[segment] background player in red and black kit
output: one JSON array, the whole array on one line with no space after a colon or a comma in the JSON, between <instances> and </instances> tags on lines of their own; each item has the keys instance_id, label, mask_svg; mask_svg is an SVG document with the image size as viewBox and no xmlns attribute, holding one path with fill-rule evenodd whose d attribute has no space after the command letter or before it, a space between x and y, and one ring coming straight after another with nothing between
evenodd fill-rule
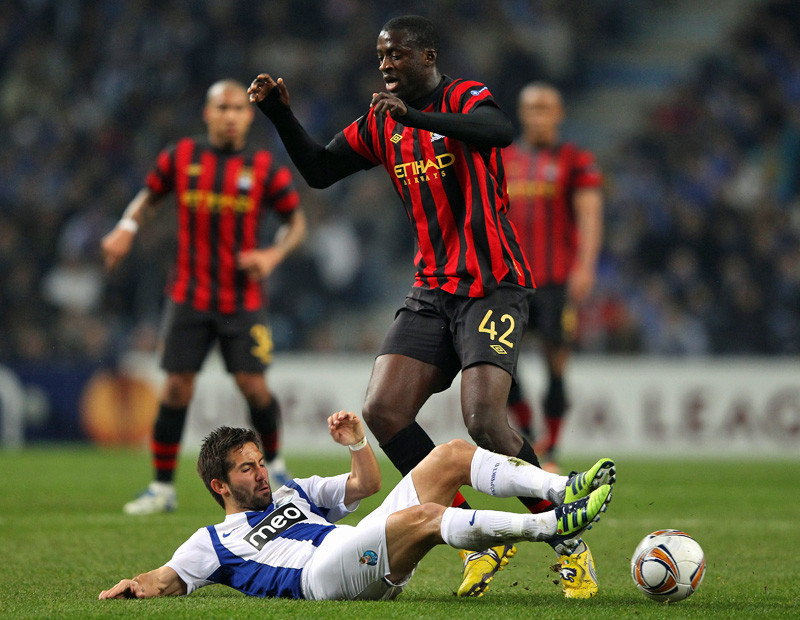
<instances>
[{"instance_id":1,"label":"background player in red and black kit","mask_svg":"<svg viewBox=\"0 0 800 620\"><path fill-rule=\"evenodd\" d=\"M503 152L509 201L508 217L513 222L521 246L529 262L538 289L530 305L527 327L539 333L548 373L548 387L542 402L546 433L536 445L536 452L542 456L542 467L552 472L558 471L555 453L568 401L565 389L564 374L577 325L577 306L591 294L595 282L596 266L602 239L602 177L592 154L560 139L559 129L564 117L562 98L558 90L550 84L535 81L522 89L518 101L518 116L522 130L522 136ZM573 551L570 561L562 561L562 585L567 596L583 598L594 596L598 589L592 554L584 542ZM509 408L524 436L532 441L532 411L515 376L508 398Z\"/></svg>"},{"instance_id":2,"label":"background player in red and black kit","mask_svg":"<svg viewBox=\"0 0 800 620\"><path fill-rule=\"evenodd\" d=\"M556 450L568 402L564 382L564 374L577 326L577 308L591 293L595 284L596 265L602 242L603 180L593 155L571 143L560 141L559 128L565 116L560 92L550 84L537 82L528 85L519 93L518 116L522 129L522 136L504 151L509 199L509 219L514 223L519 241L529 261L537 286L537 293L531 304L528 327L539 332L548 373L548 388L542 406L547 433L535 444L545 469L557 471ZM524 397L519 382L515 381L509 396L509 407L524 435L532 440L532 409Z\"/></svg>"},{"instance_id":3,"label":"background player in red and black kit","mask_svg":"<svg viewBox=\"0 0 800 620\"><path fill-rule=\"evenodd\" d=\"M112 269L129 253L135 233L144 221L147 210L159 206L166 195L175 192L178 210L178 240L174 279L169 286L169 299L165 317L162 366L168 373L151 443L156 478L140 496L124 506L128 514L145 514L176 509L173 481L182 433L197 374L213 343L218 340L225 364L248 403L251 420L262 441L265 459L272 462L274 481L289 477L282 459L278 455L279 403L266 384L265 370L271 358L272 342L263 307L261 282L303 241L307 225L288 168L277 165L269 150L247 148L246 140L254 115L244 85L232 80L222 80L209 87L203 114L207 129L207 139L184 138L160 154L143 188L131 201L118 225L101 240L107 268ZM259 220L268 209L273 210L285 221L273 246L262 248L258 246Z\"/></svg>"},{"instance_id":4,"label":"background player in red and black kit","mask_svg":"<svg viewBox=\"0 0 800 620\"><path fill-rule=\"evenodd\" d=\"M323 188L357 171L383 164L406 209L417 243L415 282L386 337L374 365L362 414L390 460L405 475L435 447L431 439L414 419L429 396L448 387L458 372L462 371L461 396L463 418L470 434L481 447L537 463L532 446L508 425L506 404L533 288L531 273L505 214L507 205L501 149L513 139L513 126L482 83L442 76L437 67L438 35L431 21L414 15L392 19L382 28L377 41L378 62L387 90L374 95L368 112L323 146L311 139L290 110L288 89L281 78L275 81L267 74L258 75L250 87L251 100L271 119L295 164L311 186ZM515 550L510 544L467 556L460 596L480 595L496 571L506 563ZM544 508L537 500L521 498L533 511Z\"/></svg>"}]
</instances>

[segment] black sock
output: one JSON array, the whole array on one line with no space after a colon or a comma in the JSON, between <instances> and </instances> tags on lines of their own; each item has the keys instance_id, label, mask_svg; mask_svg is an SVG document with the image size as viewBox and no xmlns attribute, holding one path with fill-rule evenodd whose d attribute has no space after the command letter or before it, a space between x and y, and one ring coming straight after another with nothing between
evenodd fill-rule
<instances>
[{"instance_id":1,"label":"black sock","mask_svg":"<svg viewBox=\"0 0 800 620\"><path fill-rule=\"evenodd\" d=\"M252 424L260 436L264 458L268 462L273 460L277 455L279 448L280 406L274 395L272 399L266 407L260 408L250 407L250 415Z\"/></svg>"},{"instance_id":2,"label":"black sock","mask_svg":"<svg viewBox=\"0 0 800 620\"><path fill-rule=\"evenodd\" d=\"M400 472L404 476L420 462L434 449L435 445L429 436L416 422L412 423L400 431L380 446L390 460Z\"/></svg>"},{"instance_id":3,"label":"black sock","mask_svg":"<svg viewBox=\"0 0 800 620\"><path fill-rule=\"evenodd\" d=\"M156 480L165 483L172 483L176 469L182 433L184 426L188 407L168 407L162 403L159 408L151 443L151 449Z\"/></svg>"},{"instance_id":4,"label":"black sock","mask_svg":"<svg viewBox=\"0 0 800 620\"><path fill-rule=\"evenodd\" d=\"M515 457L518 458L537 467L540 467L540 462L533 449L529 442L523 438L523 443L521 448L519 452Z\"/></svg>"},{"instance_id":5,"label":"black sock","mask_svg":"<svg viewBox=\"0 0 800 620\"><path fill-rule=\"evenodd\" d=\"M551 417L559 418L563 417L568 405L566 397L565 387L563 377L551 376L549 381L549 385L547 393L543 401L544 412L546 416Z\"/></svg>"}]
</instances>

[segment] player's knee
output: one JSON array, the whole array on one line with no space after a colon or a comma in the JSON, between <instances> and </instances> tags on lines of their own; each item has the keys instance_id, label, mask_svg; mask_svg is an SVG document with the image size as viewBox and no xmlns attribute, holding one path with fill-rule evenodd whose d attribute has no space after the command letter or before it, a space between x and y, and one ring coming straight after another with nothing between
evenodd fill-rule
<instances>
[{"instance_id":1,"label":"player's knee","mask_svg":"<svg viewBox=\"0 0 800 620\"><path fill-rule=\"evenodd\" d=\"M410 529L416 532L420 538L424 538L428 536L438 536L440 532L441 516L443 514L445 507L439 504L428 502L409 509L408 519L407 523Z\"/></svg>"},{"instance_id":2,"label":"player's knee","mask_svg":"<svg viewBox=\"0 0 800 620\"><path fill-rule=\"evenodd\" d=\"M377 429L384 423L387 412L380 401L378 399L368 398L364 404L362 411L362 418L369 428L377 435Z\"/></svg>"},{"instance_id":3,"label":"player's knee","mask_svg":"<svg viewBox=\"0 0 800 620\"><path fill-rule=\"evenodd\" d=\"M434 459L440 463L443 468L455 465L463 461L470 461L475 450L474 446L462 439L454 439L446 443L437 445L431 452L427 458Z\"/></svg>"},{"instance_id":4,"label":"player's knee","mask_svg":"<svg viewBox=\"0 0 800 620\"><path fill-rule=\"evenodd\" d=\"M507 421L505 418L505 411L503 418L498 420L495 416L487 414L488 408L483 410L478 408L476 413L469 415L465 414L464 418L468 433L473 440L477 445L490 450L497 451L503 434L507 429Z\"/></svg>"},{"instance_id":5,"label":"player's knee","mask_svg":"<svg viewBox=\"0 0 800 620\"><path fill-rule=\"evenodd\" d=\"M384 395L368 395L362 411L362 417L370 430L380 442L386 441L413 421L413 416L409 419L400 408Z\"/></svg>"},{"instance_id":6,"label":"player's knee","mask_svg":"<svg viewBox=\"0 0 800 620\"><path fill-rule=\"evenodd\" d=\"M460 485L468 483L469 469L476 447L463 439L455 439L443 444L437 445L426 458L433 461L437 470L441 472L441 477L456 482Z\"/></svg>"},{"instance_id":7,"label":"player's knee","mask_svg":"<svg viewBox=\"0 0 800 620\"><path fill-rule=\"evenodd\" d=\"M267 405L270 401L272 397L263 375L256 373L237 373L234 377L237 386L249 405L262 407Z\"/></svg>"},{"instance_id":8,"label":"player's knee","mask_svg":"<svg viewBox=\"0 0 800 620\"><path fill-rule=\"evenodd\" d=\"M410 507L394 513L388 517L386 525L387 534L392 533L401 539L404 546L418 549L420 545L430 548L443 542L441 536L441 519L446 507L433 503L426 503L416 506Z\"/></svg>"},{"instance_id":9,"label":"player's knee","mask_svg":"<svg viewBox=\"0 0 800 620\"><path fill-rule=\"evenodd\" d=\"M164 387L162 400L167 406L174 407L183 407L188 406L192 396L194 384L194 375L186 373L175 373L168 375Z\"/></svg>"}]
</instances>

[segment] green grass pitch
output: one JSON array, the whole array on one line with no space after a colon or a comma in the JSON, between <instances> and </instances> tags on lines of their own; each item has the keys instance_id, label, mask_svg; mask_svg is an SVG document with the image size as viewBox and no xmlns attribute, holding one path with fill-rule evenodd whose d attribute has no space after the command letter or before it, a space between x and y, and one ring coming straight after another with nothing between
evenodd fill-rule
<instances>
[{"instance_id":1,"label":"green grass pitch","mask_svg":"<svg viewBox=\"0 0 800 620\"><path fill-rule=\"evenodd\" d=\"M595 600L564 600L549 568L556 558L546 544L524 544L506 569L497 575L483 598L462 600L453 595L460 581L461 563L456 551L444 546L435 549L421 564L409 587L399 599L389 602L320 602L251 599L223 586L206 587L192 596L170 599L97 601L98 593L119 580L164 564L174 549L199 527L222 520L222 514L197 478L191 458L182 459L178 482L180 508L176 513L146 517L125 517L120 507L149 480L149 459L143 451L105 450L88 447L45 446L18 451L0 451L0 618L102 618L125 617L182 618L504 618L800 618L800 562L797 558L800 517L800 461L700 460L653 461L618 459L618 480L609 510L585 537L593 551L601 588ZM660 528L681 528L695 537L706 551L707 571L702 587L688 600L669 605L652 602L640 595L630 580L629 561L634 548L643 535ZM339 456L286 457L295 475L332 474L347 470L347 454ZM468 496L475 507L522 510L516 500L497 500L469 491ZM382 494L363 503L356 515L364 515L399 478L387 461L381 461L385 479ZM593 459L567 460L568 467L586 467Z\"/></svg>"}]
</instances>

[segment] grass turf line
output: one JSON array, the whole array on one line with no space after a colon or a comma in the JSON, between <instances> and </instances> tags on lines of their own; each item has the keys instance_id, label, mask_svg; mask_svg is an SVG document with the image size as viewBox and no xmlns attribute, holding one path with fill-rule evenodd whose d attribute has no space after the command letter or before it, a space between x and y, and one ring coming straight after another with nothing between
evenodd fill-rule
<instances>
[{"instance_id":1,"label":"grass turf line","mask_svg":"<svg viewBox=\"0 0 800 620\"><path fill-rule=\"evenodd\" d=\"M800 475L800 462L684 461L651 461L627 459L618 460L618 480L609 510L585 537L593 552L601 587L598 597L589 601L564 600L549 568L556 558L546 544L523 544L509 566L497 575L482 599L459 599L453 595L460 582L461 563L456 551L442 545L424 559L406 592L393 602L322 602L251 599L223 586L210 586L191 596L171 599L96 601L97 593L122 579L159 566L169 559L173 550L199 527L222 520L223 515L196 476L192 459L182 460L178 477L179 509L176 513L146 517L125 516L120 507L149 481L149 458L142 451L106 450L89 447L44 446L20 451L0 451L0 546L3 558L0 585L0 618L108 618L137 616L151 618L332 618L369 616L384 618L450 618L483 613L505 618L558 617L575 613L596 618L717 618L721 617L800 618L800 564L793 552L800 507L792 492ZM681 528L696 538L706 552L708 571L699 591L688 600L667 606L644 599L631 583L629 564L634 547L645 534L658 528ZM348 461L345 453L340 457L286 458L295 476L346 471ZM516 500L495 500L467 489L466 494L475 507L522 511ZM385 481L380 497L365 500L352 522L372 508L400 477L387 461L380 461ZM589 457L565 463L578 469L594 461Z\"/></svg>"}]
</instances>

